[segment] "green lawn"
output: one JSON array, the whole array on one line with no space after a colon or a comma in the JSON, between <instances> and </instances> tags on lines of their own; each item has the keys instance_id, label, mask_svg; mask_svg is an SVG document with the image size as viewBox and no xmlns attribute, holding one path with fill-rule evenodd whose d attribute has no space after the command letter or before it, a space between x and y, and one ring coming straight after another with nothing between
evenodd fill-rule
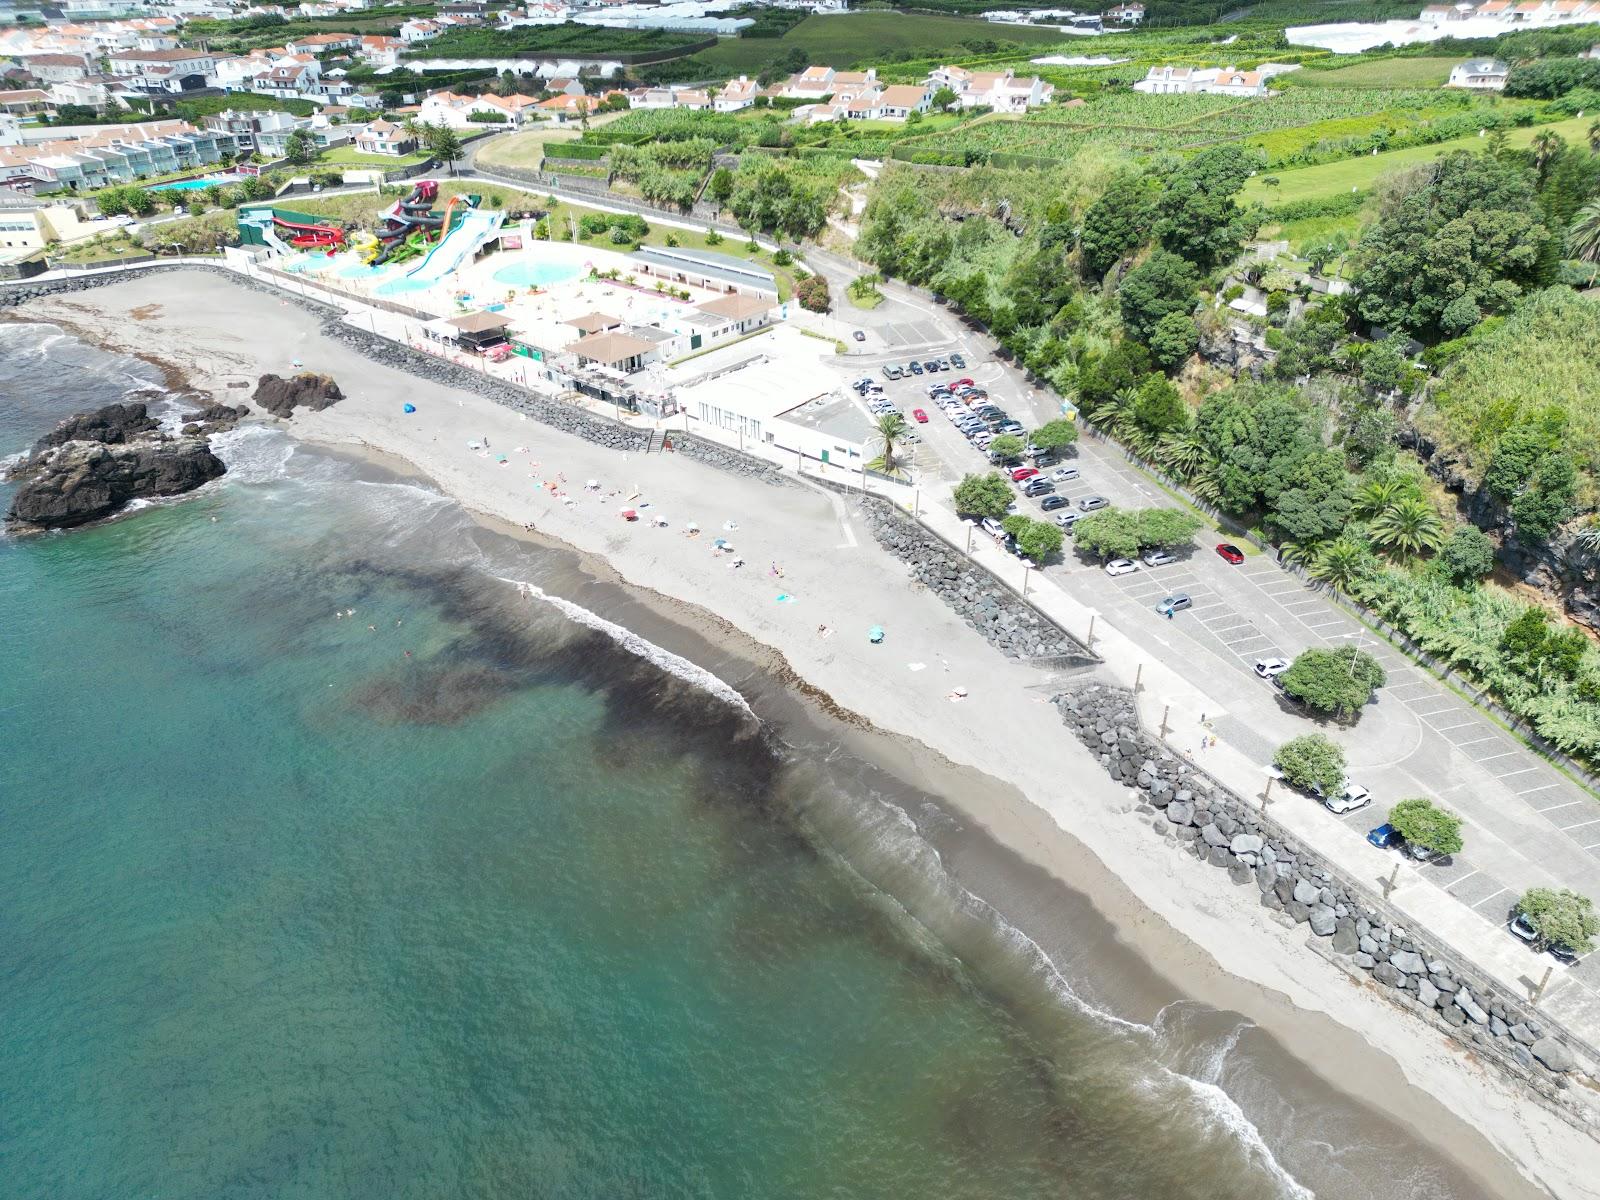
<instances>
[{"instance_id":1,"label":"green lawn","mask_svg":"<svg viewBox=\"0 0 1600 1200\"><path fill-rule=\"evenodd\" d=\"M347 145L322 150L311 170L318 166L331 166L359 168L394 169L426 161L428 154L416 154L401 156L377 155L360 153Z\"/></svg>"},{"instance_id":2,"label":"green lawn","mask_svg":"<svg viewBox=\"0 0 1600 1200\"><path fill-rule=\"evenodd\" d=\"M1428 162L1441 155L1456 150L1481 150L1487 146L1487 138L1469 136L1433 145L1416 147L1257 176L1247 182L1242 198L1270 206L1306 200L1318 200L1354 190L1369 190L1381 176L1402 168ZM1509 130L1507 144L1514 148L1525 148L1539 132L1554 132L1573 144L1584 144L1592 118L1580 117L1556 123ZM1265 185L1264 178L1275 177L1281 182L1275 186Z\"/></svg>"},{"instance_id":3,"label":"green lawn","mask_svg":"<svg viewBox=\"0 0 1600 1200\"><path fill-rule=\"evenodd\" d=\"M916 12L865 11L856 13L807 17L781 38L724 38L718 46L694 56L696 61L710 63L732 74L751 73L796 47L804 49L812 63L841 67L901 50L935 51L954 50L971 41L1010 41L1030 46L1061 43L1064 36L1052 30L1022 27L999 26L975 19Z\"/></svg>"},{"instance_id":4,"label":"green lawn","mask_svg":"<svg viewBox=\"0 0 1600 1200\"><path fill-rule=\"evenodd\" d=\"M1335 70L1301 70L1282 77L1276 81L1291 86L1353 88L1421 88L1442 86L1447 80L1452 67L1462 60L1458 57L1402 57L1361 62Z\"/></svg>"}]
</instances>

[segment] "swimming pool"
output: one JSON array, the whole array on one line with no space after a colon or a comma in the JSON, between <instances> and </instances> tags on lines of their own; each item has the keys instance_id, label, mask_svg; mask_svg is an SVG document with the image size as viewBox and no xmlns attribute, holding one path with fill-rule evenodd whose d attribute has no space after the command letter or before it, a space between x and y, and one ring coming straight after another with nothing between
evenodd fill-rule
<instances>
[{"instance_id":1,"label":"swimming pool","mask_svg":"<svg viewBox=\"0 0 1600 1200\"><path fill-rule=\"evenodd\" d=\"M199 179L186 180L153 186L150 190L198 190L215 185L224 186L239 182L242 177L237 175L225 175Z\"/></svg>"},{"instance_id":2,"label":"swimming pool","mask_svg":"<svg viewBox=\"0 0 1600 1200\"><path fill-rule=\"evenodd\" d=\"M553 261L528 258L508 265L494 272L492 277L495 282L514 286L535 287L547 287L579 278L587 274L586 268L575 261Z\"/></svg>"}]
</instances>

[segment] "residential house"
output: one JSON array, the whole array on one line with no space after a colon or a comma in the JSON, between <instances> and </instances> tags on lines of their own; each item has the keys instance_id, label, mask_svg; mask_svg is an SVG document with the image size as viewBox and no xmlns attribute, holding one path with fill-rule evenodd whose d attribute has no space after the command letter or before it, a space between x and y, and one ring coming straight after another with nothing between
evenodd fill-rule
<instances>
[{"instance_id":1,"label":"residential house","mask_svg":"<svg viewBox=\"0 0 1600 1200\"><path fill-rule=\"evenodd\" d=\"M741 75L738 79L729 81L717 94L714 99L714 110L722 113L738 111L753 106L759 90L755 81Z\"/></svg>"},{"instance_id":2,"label":"residential house","mask_svg":"<svg viewBox=\"0 0 1600 1200\"><path fill-rule=\"evenodd\" d=\"M197 76L203 79L213 74L216 56L209 52L192 48L146 51L142 50L120 51L107 56L111 74L119 78L161 81Z\"/></svg>"},{"instance_id":3,"label":"residential house","mask_svg":"<svg viewBox=\"0 0 1600 1200\"><path fill-rule=\"evenodd\" d=\"M473 119L473 114L498 115L508 126L517 127L543 107L535 97L524 95L500 96L489 94L478 96L459 95L448 91L439 91L426 96L419 108L419 120L428 125L442 124L460 130L476 130L491 122ZM554 99L576 101L584 98L563 96Z\"/></svg>"},{"instance_id":4,"label":"residential house","mask_svg":"<svg viewBox=\"0 0 1600 1200\"><path fill-rule=\"evenodd\" d=\"M1106 11L1103 15L1104 21L1126 26L1141 24L1145 17L1145 6L1141 3L1133 2L1119 4Z\"/></svg>"},{"instance_id":5,"label":"residential house","mask_svg":"<svg viewBox=\"0 0 1600 1200\"><path fill-rule=\"evenodd\" d=\"M251 90L259 94L296 98L317 94L320 81L320 68L314 61L309 63L286 63L274 66L252 80Z\"/></svg>"},{"instance_id":6,"label":"residential house","mask_svg":"<svg viewBox=\"0 0 1600 1200\"><path fill-rule=\"evenodd\" d=\"M180 41L175 31L152 31L138 33L133 48L142 51L152 51L178 49L180 45Z\"/></svg>"},{"instance_id":7,"label":"residential house","mask_svg":"<svg viewBox=\"0 0 1600 1200\"><path fill-rule=\"evenodd\" d=\"M1268 75L1265 70L1243 71L1231 66L1220 68L1195 68L1164 65L1150 67L1146 78L1132 85L1135 91L1152 94L1187 94L1210 93L1261 98L1269 93L1266 84Z\"/></svg>"},{"instance_id":8,"label":"residential house","mask_svg":"<svg viewBox=\"0 0 1600 1200\"><path fill-rule=\"evenodd\" d=\"M931 100L931 88L925 83L917 85L892 85L882 90L876 97L876 119L903 121L911 112L924 113L928 110Z\"/></svg>"},{"instance_id":9,"label":"residential house","mask_svg":"<svg viewBox=\"0 0 1600 1200\"><path fill-rule=\"evenodd\" d=\"M50 101L49 93L41 89L21 89L19 90L0 91L0 112L22 116L31 115L44 112Z\"/></svg>"},{"instance_id":10,"label":"residential house","mask_svg":"<svg viewBox=\"0 0 1600 1200\"><path fill-rule=\"evenodd\" d=\"M1490 90L1499 91L1505 88L1509 72L1509 65L1496 59L1475 59L1453 66L1446 86L1479 90Z\"/></svg>"},{"instance_id":11,"label":"residential house","mask_svg":"<svg viewBox=\"0 0 1600 1200\"><path fill-rule=\"evenodd\" d=\"M558 123L579 120L586 115L594 112L602 102L613 96L622 95L628 97L631 107L636 96L643 95L643 91L636 93L625 93L615 88L600 95L590 97L574 95L557 95L537 103L534 114L553 120Z\"/></svg>"},{"instance_id":12,"label":"residential house","mask_svg":"<svg viewBox=\"0 0 1600 1200\"><path fill-rule=\"evenodd\" d=\"M835 70L827 66L808 66L805 70L792 76L782 90L780 94L786 98L802 99L819 101L833 95Z\"/></svg>"},{"instance_id":13,"label":"residential house","mask_svg":"<svg viewBox=\"0 0 1600 1200\"><path fill-rule=\"evenodd\" d=\"M230 110L205 116L204 123L207 130L228 135L233 138L240 154L262 151L263 133L266 142L271 143L286 136L302 124L300 119L285 111L256 109Z\"/></svg>"},{"instance_id":14,"label":"residential house","mask_svg":"<svg viewBox=\"0 0 1600 1200\"><path fill-rule=\"evenodd\" d=\"M543 90L553 95L567 95L576 96L586 94L582 81L574 77L563 77L559 76L551 78L545 82Z\"/></svg>"},{"instance_id":15,"label":"residential house","mask_svg":"<svg viewBox=\"0 0 1600 1200\"><path fill-rule=\"evenodd\" d=\"M176 120L98 127L80 137L47 141L24 146L0 146L0 186L26 185L36 191L92 190L118 183L131 183L150 176L201 168L238 151L233 136L222 130L199 130L186 122Z\"/></svg>"},{"instance_id":16,"label":"residential house","mask_svg":"<svg viewBox=\"0 0 1600 1200\"><path fill-rule=\"evenodd\" d=\"M380 119L368 123L354 138L354 146L360 153L399 157L414 153L417 149L417 139L402 126Z\"/></svg>"},{"instance_id":17,"label":"residential house","mask_svg":"<svg viewBox=\"0 0 1600 1200\"><path fill-rule=\"evenodd\" d=\"M444 31L444 27L435 21L414 18L403 23L399 29L399 36L404 43L410 45L430 40L438 36Z\"/></svg>"},{"instance_id":18,"label":"residential house","mask_svg":"<svg viewBox=\"0 0 1600 1200\"><path fill-rule=\"evenodd\" d=\"M1515 22L1531 22L1545 17L1549 14L1551 6L1547 0L1524 0L1511 9L1511 19Z\"/></svg>"},{"instance_id":19,"label":"residential house","mask_svg":"<svg viewBox=\"0 0 1600 1200\"><path fill-rule=\"evenodd\" d=\"M1267 90L1264 75L1259 71L1242 71L1229 67L1218 70L1204 91L1216 94L1257 97L1266 95Z\"/></svg>"},{"instance_id":20,"label":"residential house","mask_svg":"<svg viewBox=\"0 0 1600 1200\"><path fill-rule=\"evenodd\" d=\"M399 38L385 35L366 35L361 37L357 55L362 61L375 68L397 66L406 44Z\"/></svg>"},{"instance_id":21,"label":"residential house","mask_svg":"<svg viewBox=\"0 0 1600 1200\"><path fill-rule=\"evenodd\" d=\"M49 91L51 107L72 106L91 108L103 113L113 108L122 107L122 102L115 97L113 89L118 83L113 77L96 75L70 81L51 84Z\"/></svg>"},{"instance_id":22,"label":"residential house","mask_svg":"<svg viewBox=\"0 0 1600 1200\"><path fill-rule=\"evenodd\" d=\"M67 82L85 77L95 72L90 62L84 55L64 53L48 53L24 56L20 60L25 70L36 80L41 83Z\"/></svg>"},{"instance_id":23,"label":"residential house","mask_svg":"<svg viewBox=\"0 0 1600 1200\"><path fill-rule=\"evenodd\" d=\"M1049 102L1054 93L1054 86L1035 77L1017 78L1012 70L997 72L975 72L959 66L947 65L931 71L928 82L931 92L946 88L955 93L959 106L964 109L987 107L999 112L1022 112Z\"/></svg>"},{"instance_id":24,"label":"residential house","mask_svg":"<svg viewBox=\"0 0 1600 1200\"><path fill-rule=\"evenodd\" d=\"M314 56L341 50L358 50L363 40L358 34L348 33L327 33L298 38L286 43L286 49L292 54L309 54Z\"/></svg>"},{"instance_id":25,"label":"residential house","mask_svg":"<svg viewBox=\"0 0 1600 1200\"><path fill-rule=\"evenodd\" d=\"M227 90L250 91L253 80L270 69L271 63L269 57L253 56L220 56L215 59L211 78L217 86Z\"/></svg>"}]
</instances>

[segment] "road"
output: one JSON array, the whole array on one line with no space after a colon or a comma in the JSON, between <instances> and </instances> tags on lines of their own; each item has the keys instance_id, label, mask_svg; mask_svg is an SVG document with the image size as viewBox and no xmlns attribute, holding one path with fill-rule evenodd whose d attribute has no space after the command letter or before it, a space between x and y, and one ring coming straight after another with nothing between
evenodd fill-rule
<instances>
[{"instance_id":1,"label":"road","mask_svg":"<svg viewBox=\"0 0 1600 1200\"><path fill-rule=\"evenodd\" d=\"M1388 808L1406 796L1429 796L1464 817L1464 852L1420 868L1422 878L1459 904L1462 936L1475 925L1526 958L1525 979L1534 982L1556 968L1541 1007L1600 1042L1600 952L1569 968L1516 943L1502 928L1520 892L1531 886L1563 886L1600 898L1600 802L1335 604L1329 596L1250 547L1244 564L1231 566L1213 551L1224 536L1207 529L1171 565L1113 578L1067 543L1063 561L1044 569L1071 597L1100 612L1139 647L1221 702L1204 727L1175 732L1177 746L1215 734L1266 769L1281 742L1317 729L1345 748L1352 778L1374 792L1374 804L1338 819L1354 842L1387 819ZM884 304L869 313L840 308L839 317L866 330L869 340L851 349L848 374L875 374L904 414L922 407L930 421L919 425L915 464L923 504L948 504L949 488L964 473L988 469L987 461L925 396L929 381L969 376L1029 429L1061 414L1059 397L1030 387L1017 369L993 356L987 340L926 299L889 285ZM1305 648L1353 644L1376 655L1389 680L1352 728L1314 723L1254 674L1253 663L1264 656L1292 658ZM1086 495L1103 494L1119 507L1171 505L1174 499L1110 443L1085 437L1069 461L1082 475L1057 489L1074 503ZM895 381L882 379L882 364L958 350L968 359L968 369ZM835 295L842 295L851 266L827 255L807 255L829 275ZM1188 592L1195 605L1167 620L1157 602L1176 592ZM1372 863L1372 881L1384 878L1395 855L1360 844ZM1021 510L1045 516L1018 490ZM1283 803L1313 803L1291 793Z\"/></svg>"}]
</instances>

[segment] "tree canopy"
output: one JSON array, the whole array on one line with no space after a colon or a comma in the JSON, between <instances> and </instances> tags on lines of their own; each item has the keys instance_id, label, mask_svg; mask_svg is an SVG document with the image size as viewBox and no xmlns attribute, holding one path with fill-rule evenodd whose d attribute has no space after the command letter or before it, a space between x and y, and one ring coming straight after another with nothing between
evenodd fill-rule
<instances>
[{"instance_id":1,"label":"tree canopy","mask_svg":"<svg viewBox=\"0 0 1600 1200\"><path fill-rule=\"evenodd\" d=\"M1343 750L1322 734L1310 734L1290 740L1279 747L1273 761L1291 785L1304 790L1320 788L1323 794L1332 796L1344 787L1346 762Z\"/></svg>"},{"instance_id":2,"label":"tree canopy","mask_svg":"<svg viewBox=\"0 0 1600 1200\"><path fill-rule=\"evenodd\" d=\"M1437 806L1427 798L1415 797L1401 800L1391 808L1388 821L1409 842L1439 855L1451 855L1461 851L1464 843L1461 834L1462 821L1459 817Z\"/></svg>"},{"instance_id":3,"label":"tree canopy","mask_svg":"<svg viewBox=\"0 0 1600 1200\"><path fill-rule=\"evenodd\" d=\"M1190 158L1168 175L1153 229L1164 247L1206 270L1231 260L1238 252L1244 240L1254 234L1260 219L1237 205L1234 199L1260 162L1260 155L1238 146L1227 145L1208 148Z\"/></svg>"},{"instance_id":4,"label":"tree canopy","mask_svg":"<svg viewBox=\"0 0 1600 1200\"><path fill-rule=\"evenodd\" d=\"M1380 663L1370 654L1353 646L1345 646L1334 649L1309 648L1297 656L1290 668L1279 677L1283 690L1315 710L1340 716L1347 716L1356 712L1370 700L1374 690L1385 683L1386 674Z\"/></svg>"},{"instance_id":5,"label":"tree canopy","mask_svg":"<svg viewBox=\"0 0 1600 1200\"><path fill-rule=\"evenodd\" d=\"M1555 945L1575 954L1585 953L1593 948L1593 938L1600 933L1600 922L1590 898L1566 889L1533 888L1525 892L1516 909L1534 928L1542 945Z\"/></svg>"},{"instance_id":6,"label":"tree canopy","mask_svg":"<svg viewBox=\"0 0 1600 1200\"><path fill-rule=\"evenodd\" d=\"M997 472L990 472L981 475L967 474L954 489L953 498L958 513L965 515L996 518L1003 517L1014 496L1010 482Z\"/></svg>"},{"instance_id":7,"label":"tree canopy","mask_svg":"<svg viewBox=\"0 0 1600 1200\"><path fill-rule=\"evenodd\" d=\"M1378 221L1361 240L1355 283L1360 293L1358 309L1366 320L1424 338L1461 335L1486 315L1506 311L1525 289L1535 285L1551 232L1543 225L1531 171L1489 155L1457 150L1412 173L1411 186L1390 199Z\"/></svg>"}]
</instances>

